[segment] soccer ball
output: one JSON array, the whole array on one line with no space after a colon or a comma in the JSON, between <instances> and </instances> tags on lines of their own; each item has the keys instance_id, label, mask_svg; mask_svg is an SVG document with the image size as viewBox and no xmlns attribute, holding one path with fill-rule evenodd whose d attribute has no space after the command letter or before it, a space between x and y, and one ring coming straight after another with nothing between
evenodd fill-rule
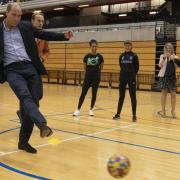
<instances>
[{"instance_id":1,"label":"soccer ball","mask_svg":"<svg viewBox=\"0 0 180 180\"><path fill-rule=\"evenodd\" d=\"M130 167L130 162L128 158L126 156L122 155L116 155L118 154L114 155L111 157L110 158L108 161L107 166L108 171L112 177L117 178L115 179L121 178L128 174Z\"/></svg>"}]
</instances>

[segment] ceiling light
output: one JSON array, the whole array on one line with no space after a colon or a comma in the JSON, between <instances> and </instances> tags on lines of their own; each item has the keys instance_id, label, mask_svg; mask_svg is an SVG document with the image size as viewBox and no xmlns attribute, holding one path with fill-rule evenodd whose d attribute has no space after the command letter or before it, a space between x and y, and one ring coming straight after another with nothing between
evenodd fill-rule
<instances>
[{"instance_id":1,"label":"ceiling light","mask_svg":"<svg viewBox=\"0 0 180 180\"><path fill-rule=\"evenodd\" d=\"M52 10L58 11L59 10L63 10L65 8L61 7L59 8L55 8Z\"/></svg>"},{"instance_id":2,"label":"ceiling light","mask_svg":"<svg viewBox=\"0 0 180 180\"><path fill-rule=\"evenodd\" d=\"M88 7L89 5L90 4L86 4L84 5L80 5L77 7L81 8L84 7Z\"/></svg>"},{"instance_id":3,"label":"ceiling light","mask_svg":"<svg viewBox=\"0 0 180 180\"><path fill-rule=\"evenodd\" d=\"M155 11L150 12L148 13L152 15L158 13Z\"/></svg>"},{"instance_id":4,"label":"ceiling light","mask_svg":"<svg viewBox=\"0 0 180 180\"><path fill-rule=\"evenodd\" d=\"M43 11L41 10L37 10L33 11L33 13L39 13Z\"/></svg>"},{"instance_id":5,"label":"ceiling light","mask_svg":"<svg viewBox=\"0 0 180 180\"><path fill-rule=\"evenodd\" d=\"M117 16L122 17L124 17L128 15L126 14L120 14Z\"/></svg>"}]
</instances>

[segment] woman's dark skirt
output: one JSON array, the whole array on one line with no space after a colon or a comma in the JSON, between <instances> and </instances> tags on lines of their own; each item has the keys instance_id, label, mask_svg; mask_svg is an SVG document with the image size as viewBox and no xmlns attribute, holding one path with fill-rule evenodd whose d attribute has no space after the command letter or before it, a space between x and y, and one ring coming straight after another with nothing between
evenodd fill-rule
<instances>
[{"instance_id":1,"label":"woman's dark skirt","mask_svg":"<svg viewBox=\"0 0 180 180\"><path fill-rule=\"evenodd\" d=\"M160 77L158 83L157 88L158 86L158 89L162 90L166 90L172 92L172 91L176 91L177 86L176 83L176 79L165 76L166 77Z\"/></svg>"}]
</instances>

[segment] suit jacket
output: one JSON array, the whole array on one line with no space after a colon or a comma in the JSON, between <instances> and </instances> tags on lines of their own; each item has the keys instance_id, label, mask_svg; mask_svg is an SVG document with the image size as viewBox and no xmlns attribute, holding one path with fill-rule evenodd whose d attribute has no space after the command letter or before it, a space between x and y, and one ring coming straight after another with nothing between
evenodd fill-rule
<instances>
[{"instance_id":1,"label":"suit jacket","mask_svg":"<svg viewBox=\"0 0 180 180\"><path fill-rule=\"evenodd\" d=\"M24 44L25 48L26 51L33 64L37 70L37 72L41 75L46 75L47 73L47 72L44 66L41 61L38 53L38 49L36 43L35 38L41 39L49 41L66 41L69 39L66 39L63 33L59 33L51 32L40 29L33 27L31 23L21 21L18 25ZM1 23L0 26L0 83L6 82L4 81L7 79L5 79L3 63L4 53L4 43L3 23Z\"/></svg>"}]
</instances>

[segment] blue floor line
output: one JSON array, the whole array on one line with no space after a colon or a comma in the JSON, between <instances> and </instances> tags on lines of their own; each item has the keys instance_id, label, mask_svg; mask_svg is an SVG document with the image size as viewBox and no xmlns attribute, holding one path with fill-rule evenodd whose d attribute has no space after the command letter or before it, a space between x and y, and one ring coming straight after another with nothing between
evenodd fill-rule
<instances>
[{"instance_id":1,"label":"blue floor line","mask_svg":"<svg viewBox=\"0 0 180 180\"><path fill-rule=\"evenodd\" d=\"M91 135L90 135L79 133L69 131L57 129L53 129L53 130L67 133L74 134L86 137L97 139L106 141L120 143L120 144L124 144L132 146L139 147L147 149L149 149L162 152L173 154L180 155L180 152L176 152L168 150L157 148L149 146L142 145L140 144L136 144L122 141L116 140L105 138L95 136Z\"/></svg>"}]
</instances>

